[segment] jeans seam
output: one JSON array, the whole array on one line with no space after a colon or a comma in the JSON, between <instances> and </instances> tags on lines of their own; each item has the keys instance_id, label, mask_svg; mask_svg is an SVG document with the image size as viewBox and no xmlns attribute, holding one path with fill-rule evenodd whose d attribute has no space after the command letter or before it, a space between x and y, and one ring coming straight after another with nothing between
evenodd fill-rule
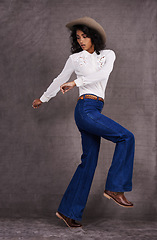
<instances>
[{"instance_id":1,"label":"jeans seam","mask_svg":"<svg viewBox=\"0 0 157 240\"><path fill-rule=\"evenodd\" d=\"M83 110L87 116L95 122L100 124L103 126L104 126L108 129L112 129L99 122L98 121L98 119L96 120L89 115L84 108L85 108L84 105L82 106ZM80 104L79 106L79 110L80 116L83 118L81 119L85 119L80 110ZM113 129L115 130L114 127ZM84 99L83 100L84 102ZM101 115L101 112L100 113ZM99 117L99 119L100 119L100 118Z\"/></svg>"},{"instance_id":2,"label":"jeans seam","mask_svg":"<svg viewBox=\"0 0 157 240\"><path fill-rule=\"evenodd\" d=\"M87 116L90 118L95 122L101 125L107 127L105 128L112 129L107 126L97 121L100 119L100 118L96 120L93 118L87 113ZM115 130L116 129L112 128L113 129Z\"/></svg>"}]
</instances>

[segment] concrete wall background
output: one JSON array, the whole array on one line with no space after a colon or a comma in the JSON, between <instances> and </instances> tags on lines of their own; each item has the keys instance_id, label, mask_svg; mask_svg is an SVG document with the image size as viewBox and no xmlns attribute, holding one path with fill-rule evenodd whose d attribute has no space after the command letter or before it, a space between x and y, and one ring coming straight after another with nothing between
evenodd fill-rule
<instances>
[{"instance_id":1,"label":"concrete wall background","mask_svg":"<svg viewBox=\"0 0 157 240\"><path fill-rule=\"evenodd\" d=\"M98 164L84 214L84 217L100 217L140 219L155 219L157 210L156 198L157 194L156 185L157 175L156 120L156 81L157 73L156 69L157 59L157 26L156 21L157 1L153 0L86 0L82 1L74 0L11 0L0 0L0 78L1 82L0 95L1 121L0 128L1 150L0 171L0 216L54 216L56 210L66 188L80 161L82 151L80 134L75 125L73 114L78 96L78 89L76 88L63 96L60 91L49 103L44 103L41 108L34 110L31 106L34 99L40 97L52 81L61 71L70 52L69 34L64 25L73 19L89 15L103 25L107 35L107 48L113 49L116 53L117 57L114 68L109 80L106 91L106 101L104 106L103 113L110 117L134 133L136 140L136 146L133 185L133 191L125 195L136 205L133 210L124 209L104 198L103 193L108 170L111 162L115 145L103 139L102 140ZM75 74L73 74L71 80L75 80Z\"/></svg>"}]
</instances>

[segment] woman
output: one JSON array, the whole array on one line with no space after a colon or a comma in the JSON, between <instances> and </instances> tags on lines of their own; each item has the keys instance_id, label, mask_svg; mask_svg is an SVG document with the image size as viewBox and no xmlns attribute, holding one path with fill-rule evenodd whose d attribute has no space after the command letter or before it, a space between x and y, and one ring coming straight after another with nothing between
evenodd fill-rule
<instances>
[{"instance_id":1,"label":"woman","mask_svg":"<svg viewBox=\"0 0 157 240\"><path fill-rule=\"evenodd\" d=\"M76 86L79 88L79 97L75 109L75 121L82 138L82 149L81 162L78 166L75 173L70 182L63 196L56 215L66 223L70 227L80 227L83 225L75 221L80 221L86 204L93 178L97 163L101 137L110 141L116 143L115 151L113 157L112 163L108 173L106 184L104 192L104 196L115 201L118 205L125 207L133 207L132 203L125 198L124 192L132 190L132 180L133 166L135 142L134 135L129 131L111 119L101 114L104 105L105 91L108 79L113 67L116 56L114 51L109 49L105 49L106 37L105 32L101 25L91 18L87 17L83 17L75 20L65 26L71 30L71 41L72 45L71 49L72 53L69 57L61 73L54 80L43 95L38 99L34 100L33 107L36 108L40 106L43 102L47 102L61 90L63 94ZM73 81L67 82L74 70L78 78Z\"/></svg>"}]
</instances>

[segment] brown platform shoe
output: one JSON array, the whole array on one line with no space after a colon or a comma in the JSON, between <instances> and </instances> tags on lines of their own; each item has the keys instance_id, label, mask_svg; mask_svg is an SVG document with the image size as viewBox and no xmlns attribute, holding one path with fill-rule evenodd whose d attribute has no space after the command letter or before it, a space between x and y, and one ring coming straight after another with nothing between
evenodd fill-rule
<instances>
[{"instance_id":1,"label":"brown platform shoe","mask_svg":"<svg viewBox=\"0 0 157 240\"><path fill-rule=\"evenodd\" d=\"M133 203L127 200L125 196L124 197L124 192L114 192L106 190L105 190L103 195L109 199L112 199L113 200L118 204L123 207L127 207L128 208L133 207Z\"/></svg>"},{"instance_id":2,"label":"brown platform shoe","mask_svg":"<svg viewBox=\"0 0 157 240\"><path fill-rule=\"evenodd\" d=\"M56 216L60 219L61 219L65 222L68 227L73 228L82 227L82 225L78 223L76 223L74 219L69 218L65 216L61 213L60 212L56 212Z\"/></svg>"}]
</instances>

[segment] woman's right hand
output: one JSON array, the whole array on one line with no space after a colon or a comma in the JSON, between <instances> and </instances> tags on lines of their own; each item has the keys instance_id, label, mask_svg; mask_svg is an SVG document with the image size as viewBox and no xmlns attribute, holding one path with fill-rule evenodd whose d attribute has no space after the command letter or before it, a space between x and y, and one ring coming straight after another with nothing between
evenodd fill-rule
<instances>
[{"instance_id":1,"label":"woman's right hand","mask_svg":"<svg viewBox=\"0 0 157 240\"><path fill-rule=\"evenodd\" d=\"M34 108L38 108L40 105L41 107L42 101L39 99L35 99L32 104L33 109Z\"/></svg>"}]
</instances>

